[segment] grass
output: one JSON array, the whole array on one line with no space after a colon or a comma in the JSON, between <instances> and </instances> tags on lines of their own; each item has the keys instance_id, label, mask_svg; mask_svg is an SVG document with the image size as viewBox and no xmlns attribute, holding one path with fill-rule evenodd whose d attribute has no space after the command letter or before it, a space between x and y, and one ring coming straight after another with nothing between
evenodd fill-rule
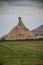
<instances>
[{"instance_id":1,"label":"grass","mask_svg":"<svg viewBox=\"0 0 43 65\"><path fill-rule=\"evenodd\" d=\"M43 65L43 41L15 41L13 42L0 42L0 65Z\"/></svg>"}]
</instances>

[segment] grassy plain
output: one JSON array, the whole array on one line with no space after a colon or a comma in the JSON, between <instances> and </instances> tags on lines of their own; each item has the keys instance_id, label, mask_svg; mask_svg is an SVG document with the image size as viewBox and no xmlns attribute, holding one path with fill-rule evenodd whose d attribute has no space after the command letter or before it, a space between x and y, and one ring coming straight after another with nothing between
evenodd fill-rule
<instances>
[{"instance_id":1,"label":"grassy plain","mask_svg":"<svg viewBox=\"0 0 43 65\"><path fill-rule=\"evenodd\" d=\"M13 42L0 42L0 65L43 65L43 41L15 41Z\"/></svg>"}]
</instances>

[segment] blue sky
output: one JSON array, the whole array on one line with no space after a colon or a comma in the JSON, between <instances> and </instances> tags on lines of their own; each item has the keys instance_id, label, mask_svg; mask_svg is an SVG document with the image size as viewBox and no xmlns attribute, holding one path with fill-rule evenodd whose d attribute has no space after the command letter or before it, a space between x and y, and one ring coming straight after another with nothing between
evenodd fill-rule
<instances>
[{"instance_id":1,"label":"blue sky","mask_svg":"<svg viewBox=\"0 0 43 65\"><path fill-rule=\"evenodd\" d=\"M22 20L26 27L30 29L31 30L35 29L36 28L41 25L43 25L43 2L32 1L26 0L18 0L20 1L16 0L18 1L13 1L7 2L7 0L6 1L2 1L0 0L0 37L1 37L9 32L12 28L16 26L18 22L18 18L19 16L22 17Z\"/></svg>"}]
</instances>

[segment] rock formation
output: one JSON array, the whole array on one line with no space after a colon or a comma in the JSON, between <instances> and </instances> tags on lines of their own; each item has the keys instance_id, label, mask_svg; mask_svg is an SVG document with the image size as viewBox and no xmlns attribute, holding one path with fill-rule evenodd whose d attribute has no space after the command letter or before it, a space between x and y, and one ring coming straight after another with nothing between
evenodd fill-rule
<instances>
[{"instance_id":1,"label":"rock formation","mask_svg":"<svg viewBox=\"0 0 43 65\"><path fill-rule=\"evenodd\" d=\"M33 39L34 38L34 34L31 32L30 31L30 30L26 28L21 19L21 17L18 17L19 21L17 25L6 35L1 38L4 40L20 40Z\"/></svg>"},{"instance_id":2,"label":"rock formation","mask_svg":"<svg viewBox=\"0 0 43 65\"><path fill-rule=\"evenodd\" d=\"M40 26L30 32L34 33L35 36L43 36L43 25Z\"/></svg>"}]
</instances>

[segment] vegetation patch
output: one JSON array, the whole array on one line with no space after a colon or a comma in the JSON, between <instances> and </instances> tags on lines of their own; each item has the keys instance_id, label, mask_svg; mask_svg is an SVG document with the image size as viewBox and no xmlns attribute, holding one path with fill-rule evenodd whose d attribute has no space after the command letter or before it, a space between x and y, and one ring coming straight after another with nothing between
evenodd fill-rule
<instances>
[{"instance_id":1,"label":"vegetation patch","mask_svg":"<svg viewBox=\"0 0 43 65\"><path fill-rule=\"evenodd\" d=\"M0 42L0 65L43 65L43 41L16 41L14 42Z\"/></svg>"}]
</instances>

